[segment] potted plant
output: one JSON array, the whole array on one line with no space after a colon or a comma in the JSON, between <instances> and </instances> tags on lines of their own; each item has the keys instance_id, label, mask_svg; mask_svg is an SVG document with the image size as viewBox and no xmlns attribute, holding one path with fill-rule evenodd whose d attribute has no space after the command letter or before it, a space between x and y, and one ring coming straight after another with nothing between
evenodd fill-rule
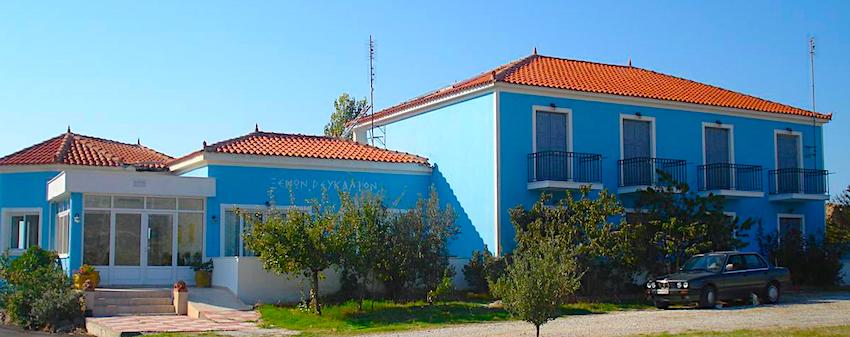
<instances>
[{"instance_id":1,"label":"potted plant","mask_svg":"<svg viewBox=\"0 0 850 337\"><path fill-rule=\"evenodd\" d=\"M80 268L73 276L73 283L75 288L81 290L87 290L86 287L87 287L86 282L89 281L88 287L92 289L96 288L99 284L100 279L100 275L98 271L94 267L90 265L84 264Z\"/></svg>"},{"instance_id":2,"label":"potted plant","mask_svg":"<svg viewBox=\"0 0 850 337\"><path fill-rule=\"evenodd\" d=\"M195 272L195 283L196 287L210 287L211 279L211 275L213 271L214 265L211 259L206 262L201 263L199 262L195 263L192 267Z\"/></svg>"}]
</instances>

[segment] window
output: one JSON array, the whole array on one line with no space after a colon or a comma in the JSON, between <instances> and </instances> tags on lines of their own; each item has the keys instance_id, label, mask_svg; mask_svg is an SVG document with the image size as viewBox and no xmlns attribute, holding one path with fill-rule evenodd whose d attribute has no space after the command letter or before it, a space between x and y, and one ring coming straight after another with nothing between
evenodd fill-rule
<instances>
[{"instance_id":1,"label":"window","mask_svg":"<svg viewBox=\"0 0 850 337\"><path fill-rule=\"evenodd\" d=\"M705 123L703 129L703 159L705 166L704 176L705 182L705 187L710 190L721 189L729 189L733 188L734 174L733 168L730 164L734 163L732 140L732 125L711 124Z\"/></svg>"},{"instance_id":2,"label":"window","mask_svg":"<svg viewBox=\"0 0 850 337\"><path fill-rule=\"evenodd\" d=\"M140 209L144 208L145 201L143 197L134 197L116 196L113 198L114 208L125 209Z\"/></svg>"},{"instance_id":3,"label":"window","mask_svg":"<svg viewBox=\"0 0 850 337\"><path fill-rule=\"evenodd\" d=\"M655 152L653 119L650 117L633 116L621 115L621 150L620 179L623 186L652 185L655 180L655 172L653 159Z\"/></svg>"},{"instance_id":4,"label":"window","mask_svg":"<svg viewBox=\"0 0 850 337\"><path fill-rule=\"evenodd\" d=\"M652 139L652 119L643 120L624 118L622 121L622 159L639 158L646 158L653 157L654 149L654 145Z\"/></svg>"},{"instance_id":5,"label":"window","mask_svg":"<svg viewBox=\"0 0 850 337\"><path fill-rule=\"evenodd\" d=\"M726 269L727 272L744 270L747 268L746 261L743 255L733 255L728 258Z\"/></svg>"},{"instance_id":6,"label":"window","mask_svg":"<svg viewBox=\"0 0 850 337\"><path fill-rule=\"evenodd\" d=\"M203 213L180 212L178 218L178 231L177 235L178 253L177 266L191 266L196 263L200 263L202 259L203 233Z\"/></svg>"},{"instance_id":7,"label":"window","mask_svg":"<svg viewBox=\"0 0 850 337\"><path fill-rule=\"evenodd\" d=\"M254 256L253 252L246 248L243 241L242 234L249 230L251 225L251 220L262 220L266 217L264 211L259 209L227 209L224 215L224 227L223 225L224 235L223 241L224 247L224 256Z\"/></svg>"},{"instance_id":8,"label":"window","mask_svg":"<svg viewBox=\"0 0 850 337\"><path fill-rule=\"evenodd\" d=\"M70 226L70 211L65 211L57 214L56 225L55 237L55 241L54 245L58 254L63 255L69 254L69 248L70 240L69 235L70 229L69 224Z\"/></svg>"},{"instance_id":9,"label":"window","mask_svg":"<svg viewBox=\"0 0 850 337\"><path fill-rule=\"evenodd\" d=\"M84 215L83 232L83 263L95 266L106 266L110 264L109 259L111 247L110 246L110 211L86 211Z\"/></svg>"},{"instance_id":10,"label":"window","mask_svg":"<svg viewBox=\"0 0 850 337\"><path fill-rule=\"evenodd\" d=\"M146 209L172 210L177 210L177 199L173 198L148 197L146 201Z\"/></svg>"},{"instance_id":11,"label":"window","mask_svg":"<svg viewBox=\"0 0 850 337\"><path fill-rule=\"evenodd\" d=\"M746 254L748 255L744 255L745 262L747 267L747 269L762 269L767 267L767 265L765 261L760 257L754 254Z\"/></svg>"},{"instance_id":12,"label":"window","mask_svg":"<svg viewBox=\"0 0 850 337\"><path fill-rule=\"evenodd\" d=\"M571 177L572 163L571 153L570 128L570 110L543 106L534 107L534 116L533 127L534 131L533 150L535 154L535 176L539 180L551 180L566 181Z\"/></svg>"},{"instance_id":13,"label":"window","mask_svg":"<svg viewBox=\"0 0 850 337\"><path fill-rule=\"evenodd\" d=\"M40 245L40 227L41 221L40 216L41 212L41 208L7 208L0 211L0 225L2 225L2 233L0 233L0 252L8 249L14 251L26 250L30 247Z\"/></svg>"},{"instance_id":14,"label":"window","mask_svg":"<svg viewBox=\"0 0 850 337\"><path fill-rule=\"evenodd\" d=\"M788 214L780 214L778 217L778 241L781 242L781 240L789 235L799 236L802 242L805 234L804 219L802 215Z\"/></svg>"}]
</instances>

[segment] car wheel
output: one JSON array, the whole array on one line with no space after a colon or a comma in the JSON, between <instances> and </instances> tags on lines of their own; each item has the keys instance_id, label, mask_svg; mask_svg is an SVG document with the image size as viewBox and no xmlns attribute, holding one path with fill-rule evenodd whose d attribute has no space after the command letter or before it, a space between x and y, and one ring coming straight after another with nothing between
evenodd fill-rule
<instances>
[{"instance_id":1,"label":"car wheel","mask_svg":"<svg viewBox=\"0 0 850 337\"><path fill-rule=\"evenodd\" d=\"M701 294L699 304L701 308L713 308L716 306L717 298L717 292L714 287L709 285L704 287Z\"/></svg>"},{"instance_id":2,"label":"car wheel","mask_svg":"<svg viewBox=\"0 0 850 337\"><path fill-rule=\"evenodd\" d=\"M662 310L665 310L669 308L669 302L659 301L655 301L655 307Z\"/></svg>"},{"instance_id":3,"label":"car wheel","mask_svg":"<svg viewBox=\"0 0 850 337\"><path fill-rule=\"evenodd\" d=\"M780 298L781 294L779 286L775 283L771 281L766 287L764 291L765 297L764 303L773 304L778 303Z\"/></svg>"}]
</instances>

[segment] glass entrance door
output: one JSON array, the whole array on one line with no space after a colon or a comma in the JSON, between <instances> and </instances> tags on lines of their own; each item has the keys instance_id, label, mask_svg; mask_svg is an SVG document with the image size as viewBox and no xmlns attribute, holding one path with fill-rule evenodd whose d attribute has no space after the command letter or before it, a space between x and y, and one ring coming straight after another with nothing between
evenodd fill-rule
<instances>
[{"instance_id":1,"label":"glass entrance door","mask_svg":"<svg viewBox=\"0 0 850 337\"><path fill-rule=\"evenodd\" d=\"M113 246L113 263L111 268L110 283L114 284L123 285L141 284L143 282L141 270L142 262L142 250L143 246L142 237L142 213L115 213L114 218L113 231L114 235Z\"/></svg>"},{"instance_id":2,"label":"glass entrance door","mask_svg":"<svg viewBox=\"0 0 850 337\"><path fill-rule=\"evenodd\" d=\"M166 284L172 282L173 276L173 267L175 262L174 255L174 229L175 223L173 214L147 214L146 235L145 239L146 243L146 262L144 270L144 276L146 284Z\"/></svg>"}]
</instances>

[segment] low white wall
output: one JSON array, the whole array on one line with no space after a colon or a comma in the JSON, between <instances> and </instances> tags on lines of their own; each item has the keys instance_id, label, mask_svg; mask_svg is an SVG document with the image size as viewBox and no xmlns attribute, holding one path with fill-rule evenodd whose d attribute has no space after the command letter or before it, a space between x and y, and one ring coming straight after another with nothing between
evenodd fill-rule
<instances>
[{"instance_id":1,"label":"low white wall","mask_svg":"<svg viewBox=\"0 0 850 337\"><path fill-rule=\"evenodd\" d=\"M214 269L211 285L227 288L246 304L265 303L294 303L309 297L309 281L300 275L288 277L264 270L259 260L255 257L213 257ZM341 287L340 274L332 268L324 272L325 278L320 280L320 294L327 295L338 292ZM466 290L468 286L462 271L463 266L467 263L469 259L451 258L449 263L455 270L453 281L455 288L459 290Z\"/></svg>"}]
</instances>

